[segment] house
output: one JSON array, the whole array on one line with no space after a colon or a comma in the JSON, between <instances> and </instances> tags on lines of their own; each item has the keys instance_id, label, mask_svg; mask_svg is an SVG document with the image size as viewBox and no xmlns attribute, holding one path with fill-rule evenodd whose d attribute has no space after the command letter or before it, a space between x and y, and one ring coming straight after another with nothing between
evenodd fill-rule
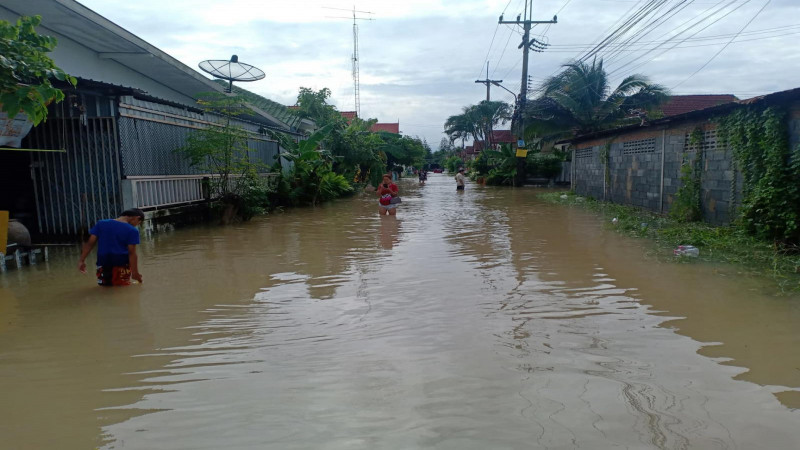
<instances>
[{"instance_id":1,"label":"house","mask_svg":"<svg viewBox=\"0 0 800 450\"><path fill-rule=\"evenodd\" d=\"M375 132L386 132L396 134L400 134L399 122L395 123L376 123L371 127L370 131Z\"/></svg>"},{"instance_id":2,"label":"house","mask_svg":"<svg viewBox=\"0 0 800 450\"><path fill-rule=\"evenodd\" d=\"M494 149L497 149L499 145L507 144L515 146L517 141L510 130L492 130L491 139L491 144ZM463 161L468 161L476 159L478 157L485 147L485 140L475 140L472 146L467 146L461 153Z\"/></svg>"},{"instance_id":3,"label":"house","mask_svg":"<svg viewBox=\"0 0 800 450\"><path fill-rule=\"evenodd\" d=\"M76 88L61 84L66 100L50 106L47 121L32 129L22 142L22 147L31 151L0 151L0 209L7 209L36 235L56 239L71 239L83 233L97 220L115 216L126 208L139 207L152 216L153 211L206 201L202 188L204 175L192 167L174 151L183 145L192 130L219 125L222 117L198 109L196 101L199 92L224 92L224 87L74 0L4 0L0 8L0 19L15 22L19 16L41 15L43 21L37 32L58 38L58 44L51 56L57 65L79 80ZM253 114L235 119L235 123L247 130L251 159L271 166L281 151L278 143L264 135L267 129L280 130L301 139L310 124L295 120L273 105L253 106Z\"/></svg>"},{"instance_id":4,"label":"house","mask_svg":"<svg viewBox=\"0 0 800 450\"><path fill-rule=\"evenodd\" d=\"M638 124L586 134L558 142L557 145L569 145L572 151L571 181L574 190L581 195L642 208L661 213L668 212L681 185L681 169L689 160L700 167L702 213L705 220L714 224L727 224L733 219L733 212L741 199L742 192L741 175L734 162L732 153L717 135L717 119L750 106L779 107L787 111L789 149L796 149L800 143L800 88L739 101L726 101L701 109L695 109L697 98L680 100L665 107L664 114L676 112L645 124ZM714 103L723 96L688 96L693 97L714 97Z\"/></svg>"}]
</instances>

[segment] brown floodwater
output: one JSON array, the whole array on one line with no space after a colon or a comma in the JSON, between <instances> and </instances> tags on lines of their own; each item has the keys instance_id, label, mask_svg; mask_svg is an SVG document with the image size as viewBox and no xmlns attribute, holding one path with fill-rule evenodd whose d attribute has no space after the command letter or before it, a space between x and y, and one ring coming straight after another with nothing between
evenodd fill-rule
<instances>
[{"instance_id":1,"label":"brown floodwater","mask_svg":"<svg viewBox=\"0 0 800 450\"><path fill-rule=\"evenodd\" d=\"M564 449L796 449L800 441L800 297L774 295L775 285L731 267L696 261L680 263L657 255L650 243L619 236L591 212L540 202L535 188L512 189L471 186L459 194L450 175L432 175L424 188L411 179L399 182L403 199L397 217L378 217L375 198L367 193L315 208L294 209L230 227L202 226L143 238L141 264L145 284L122 288L99 288L75 270L76 250L56 251L50 262L0 275L0 448L7 449Z\"/></svg>"}]
</instances>

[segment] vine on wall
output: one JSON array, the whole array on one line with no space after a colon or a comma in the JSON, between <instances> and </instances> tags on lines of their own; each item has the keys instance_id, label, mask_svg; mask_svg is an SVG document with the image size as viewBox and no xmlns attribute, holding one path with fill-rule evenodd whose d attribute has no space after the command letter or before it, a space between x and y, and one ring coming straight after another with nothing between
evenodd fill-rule
<instances>
[{"instance_id":1,"label":"vine on wall","mask_svg":"<svg viewBox=\"0 0 800 450\"><path fill-rule=\"evenodd\" d=\"M721 139L733 153L733 158L742 175L743 188L737 223L748 232L758 237L771 240L778 244L800 244L800 188L797 183L800 178L800 147L792 151L789 146L786 110L774 107L751 107L737 111L718 119L719 126L718 133Z\"/></svg>"},{"instance_id":2,"label":"vine on wall","mask_svg":"<svg viewBox=\"0 0 800 450\"><path fill-rule=\"evenodd\" d=\"M680 187L675 195L675 199L670 209L670 215L676 220L684 222L702 221L702 165L704 137L704 131L697 126L690 135L689 146L683 151L680 173ZM693 160L687 149L692 147L697 150Z\"/></svg>"},{"instance_id":3,"label":"vine on wall","mask_svg":"<svg viewBox=\"0 0 800 450\"><path fill-rule=\"evenodd\" d=\"M604 179L605 181L604 198L606 197L606 192L610 187L611 182L610 177L610 169L609 165L611 145L612 147L615 138L611 138L602 146L599 152L599 157L600 161L604 166Z\"/></svg>"}]
</instances>

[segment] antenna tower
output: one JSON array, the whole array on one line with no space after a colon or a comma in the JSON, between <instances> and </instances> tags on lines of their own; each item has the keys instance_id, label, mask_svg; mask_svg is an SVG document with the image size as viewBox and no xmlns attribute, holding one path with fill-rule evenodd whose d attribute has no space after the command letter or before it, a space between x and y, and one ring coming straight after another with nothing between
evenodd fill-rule
<instances>
[{"instance_id":1,"label":"antenna tower","mask_svg":"<svg viewBox=\"0 0 800 450\"><path fill-rule=\"evenodd\" d=\"M374 20L373 18L365 17L357 17L356 13L369 14L373 14L372 12L364 11L357 11L354 6L352 10L353 30L353 43L352 66L352 75L354 83L354 104L357 117L361 117L360 106L360 76L358 42L358 29L357 20ZM339 10L344 11L351 11L337 8L326 8L325 9ZM327 16L334 18L345 18L349 20L351 17L337 17Z\"/></svg>"}]
</instances>

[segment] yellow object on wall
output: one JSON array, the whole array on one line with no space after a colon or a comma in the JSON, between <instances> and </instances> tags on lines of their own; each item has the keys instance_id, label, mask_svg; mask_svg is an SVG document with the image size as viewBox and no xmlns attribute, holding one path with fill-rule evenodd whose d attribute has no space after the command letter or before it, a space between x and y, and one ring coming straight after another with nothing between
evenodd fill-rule
<instances>
[{"instance_id":1,"label":"yellow object on wall","mask_svg":"<svg viewBox=\"0 0 800 450\"><path fill-rule=\"evenodd\" d=\"M9 211L0 211L0 253L5 253L7 245L8 231L9 215Z\"/></svg>"}]
</instances>

